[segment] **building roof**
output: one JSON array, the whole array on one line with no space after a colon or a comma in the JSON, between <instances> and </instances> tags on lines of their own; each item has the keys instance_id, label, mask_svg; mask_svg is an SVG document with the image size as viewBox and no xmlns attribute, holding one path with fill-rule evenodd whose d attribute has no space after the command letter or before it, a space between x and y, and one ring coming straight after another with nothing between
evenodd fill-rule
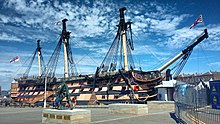
<instances>
[{"instance_id":1,"label":"building roof","mask_svg":"<svg viewBox=\"0 0 220 124\"><path fill-rule=\"evenodd\" d=\"M185 82L191 84L196 84L200 82L201 80L207 82L211 80L220 80L220 72L208 71L210 72L208 72L201 74L203 73L198 74L200 73L192 74L182 74L175 78L176 80Z\"/></svg>"},{"instance_id":2,"label":"building roof","mask_svg":"<svg viewBox=\"0 0 220 124\"><path fill-rule=\"evenodd\" d=\"M159 85L154 88L171 88L175 86L173 85L175 85L177 81L175 80L172 80L168 81L162 81L162 84Z\"/></svg>"}]
</instances>

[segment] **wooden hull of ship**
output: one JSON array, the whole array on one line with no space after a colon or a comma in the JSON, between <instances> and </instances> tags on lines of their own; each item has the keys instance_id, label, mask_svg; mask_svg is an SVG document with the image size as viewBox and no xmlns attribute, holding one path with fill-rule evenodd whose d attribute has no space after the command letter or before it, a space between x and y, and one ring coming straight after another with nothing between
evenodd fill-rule
<instances>
[{"instance_id":1,"label":"wooden hull of ship","mask_svg":"<svg viewBox=\"0 0 220 124\"><path fill-rule=\"evenodd\" d=\"M131 91L119 74L115 74L114 76L110 75L103 77L101 77L97 78L95 85L94 82L94 78L82 77L74 77L69 79L65 81L69 89L70 99L75 98L77 102L77 104L82 105L106 104L113 103L126 103L131 102L130 97L131 99ZM18 90L17 97L13 99L17 102L22 102L39 105L43 105L45 85L44 83L39 83L36 78L36 80L32 79L33 80L22 80L18 81ZM138 99L154 99L156 95L156 92L153 87L158 84L152 83L154 84L141 82L135 81L137 82L131 82L131 86L133 87L134 93L134 101L135 103L139 103ZM54 105L54 102L56 98L57 88L63 83L63 79L54 79L49 81L52 81L47 83L47 103ZM132 80L136 79L131 77L130 72L129 73L125 73L126 77L128 77ZM109 81L111 81L111 86L109 86Z\"/></svg>"}]
</instances>

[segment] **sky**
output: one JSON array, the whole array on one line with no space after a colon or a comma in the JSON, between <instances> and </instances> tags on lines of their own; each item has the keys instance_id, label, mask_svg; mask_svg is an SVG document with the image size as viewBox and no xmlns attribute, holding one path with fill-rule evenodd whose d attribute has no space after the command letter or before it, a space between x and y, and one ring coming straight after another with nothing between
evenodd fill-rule
<instances>
[{"instance_id":1,"label":"sky","mask_svg":"<svg viewBox=\"0 0 220 124\"><path fill-rule=\"evenodd\" d=\"M44 61L47 63L58 42L58 38L62 29L62 24L55 24L65 18L68 18L67 26L67 30L71 32L71 37L70 41L74 59L77 64L77 69L79 74L88 74L95 73L96 67L100 66L116 34L117 30L116 26L119 22L119 8L126 7L125 16L125 20L133 22L132 25L134 48L132 52L136 67L141 67L144 71L156 69L160 67L170 59L176 55L191 42L197 36L202 33L204 28L208 28L209 38L204 41L194 48L193 52L181 73L204 73L210 71L220 71L220 15L219 0L142 0L77 0L73 1L69 0L0 0L0 84L3 90L9 90L11 81L24 72L26 66L36 48L36 41L40 38ZM200 23L193 28L189 29L190 25L200 16L198 15L202 15L204 24ZM63 73L63 59L61 56L57 69L58 75ZM37 72L37 59L34 63L30 73L36 76ZM12 63L8 62L16 56L20 56L20 61Z\"/></svg>"}]
</instances>

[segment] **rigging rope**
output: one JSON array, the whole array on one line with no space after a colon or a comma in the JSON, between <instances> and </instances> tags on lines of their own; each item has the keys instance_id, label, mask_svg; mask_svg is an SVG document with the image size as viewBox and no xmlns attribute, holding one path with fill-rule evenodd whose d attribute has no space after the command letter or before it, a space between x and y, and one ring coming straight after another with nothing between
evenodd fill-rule
<instances>
[{"instance_id":1,"label":"rigging rope","mask_svg":"<svg viewBox=\"0 0 220 124\"><path fill-rule=\"evenodd\" d=\"M118 26L117 34L116 35L111 46L108 51L104 59L101 64L100 69L101 72L114 71L116 70L117 64L119 60L119 68L122 68L123 56L123 48L122 39L120 38L122 35L122 27L124 31L125 30L128 30L127 32L125 31L126 35L126 40L128 36L130 38L127 40L126 41L127 52L129 57L129 61L130 67L131 68L135 67L134 64L133 58L131 52L131 50L134 50L132 35L131 24L131 22L124 23L126 24L120 22ZM118 54L120 48L120 58L118 61Z\"/></svg>"},{"instance_id":2,"label":"rigging rope","mask_svg":"<svg viewBox=\"0 0 220 124\"><path fill-rule=\"evenodd\" d=\"M205 59L206 57L205 61L206 59L207 63L211 63L210 59L208 59L208 56L205 51L202 45L202 44L198 46L201 48L202 54L203 52ZM208 67L212 68L209 70L213 70L215 69L211 66Z\"/></svg>"},{"instance_id":3,"label":"rigging rope","mask_svg":"<svg viewBox=\"0 0 220 124\"><path fill-rule=\"evenodd\" d=\"M42 74L42 76L53 77L55 76L55 73L58 60L61 48L62 40L62 38L61 35L58 43L53 53L52 52L52 56L50 58L46 67L47 68Z\"/></svg>"},{"instance_id":4,"label":"rigging rope","mask_svg":"<svg viewBox=\"0 0 220 124\"><path fill-rule=\"evenodd\" d=\"M189 58L189 57L191 54L193 50L192 50L190 51L189 51L186 53L185 54L179 62L179 63L174 66L171 70L171 71L176 68L176 69L173 74L174 76L172 77L177 77L179 75L186 63Z\"/></svg>"},{"instance_id":5,"label":"rigging rope","mask_svg":"<svg viewBox=\"0 0 220 124\"><path fill-rule=\"evenodd\" d=\"M24 78L27 78L31 68L36 55L37 51L37 49L36 49L32 56L32 58L28 66L28 67L23 75Z\"/></svg>"},{"instance_id":6,"label":"rigging rope","mask_svg":"<svg viewBox=\"0 0 220 124\"><path fill-rule=\"evenodd\" d=\"M114 52L115 54L119 52L117 52L118 50L119 41L120 37L120 34L119 29L114 40L104 59L102 62L100 67L101 71L105 72L109 70L110 62L111 64L112 60L115 62L116 62L118 61L113 59L117 59L117 56L115 55L114 57Z\"/></svg>"},{"instance_id":7,"label":"rigging rope","mask_svg":"<svg viewBox=\"0 0 220 124\"><path fill-rule=\"evenodd\" d=\"M130 69L131 67L132 69L136 67L135 66L132 54L131 53L131 49L128 49L127 50L129 58ZM127 46L128 48L131 47L131 45L130 47L127 43Z\"/></svg>"},{"instance_id":8,"label":"rigging rope","mask_svg":"<svg viewBox=\"0 0 220 124\"><path fill-rule=\"evenodd\" d=\"M67 52L68 60L70 64L70 68L71 66L70 71L70 72L72 75L73 76L77 76L78 74L75 62L74 61L72 54L71 46L69 42L69 38L67 41Z\"/></svg>"}]
</instances>

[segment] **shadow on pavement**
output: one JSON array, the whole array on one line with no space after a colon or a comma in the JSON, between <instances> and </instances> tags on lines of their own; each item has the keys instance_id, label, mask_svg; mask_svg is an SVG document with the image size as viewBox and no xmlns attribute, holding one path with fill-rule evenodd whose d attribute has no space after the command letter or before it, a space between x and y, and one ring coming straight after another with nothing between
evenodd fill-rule
<instances>
[{"instance_id":1,"label":"shadow on pavement","mask_svg":"<svg viewBox=\"0 0 220 124\"><path fill-rule=\"evenodd\" d=\"M171 112L169 113L171 118L174 120L176 120L174 121L178 124L186 124L180 120L176 115L175 112Z\"/></svg>"}]
</instances>

